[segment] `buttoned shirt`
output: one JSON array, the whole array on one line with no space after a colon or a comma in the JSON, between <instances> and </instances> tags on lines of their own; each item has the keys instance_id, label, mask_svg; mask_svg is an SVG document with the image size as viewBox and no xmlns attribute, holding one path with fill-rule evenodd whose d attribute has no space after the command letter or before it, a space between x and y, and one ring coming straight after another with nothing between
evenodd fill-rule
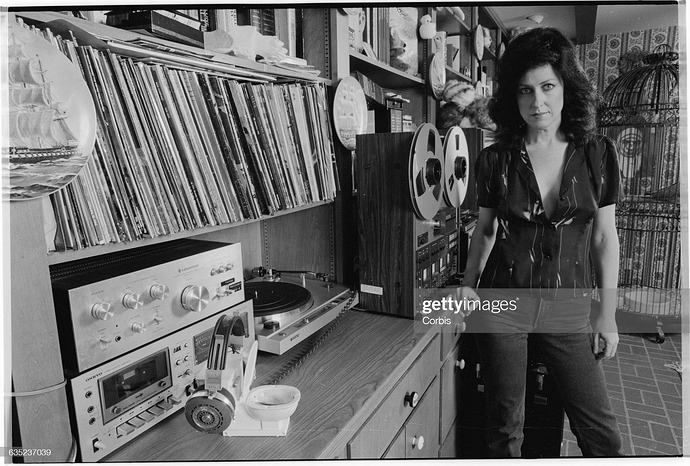
<instances>
[{"instance_id":1,"label":"buttoned shirt","mask_svg":"<svg viewBox=\"0 0 690 466\"><path fill-rule=\"evenodd\" d=\"M546 214L537 181L524 142L510 147L495 144L484 149L477 158L476 175L478 206L496 209L498 220L496 239L480 278L479 288L522 288L555 290L566 289L592 289L590 249L593 220L599 208L616 203L619 196L620 177L616 150L612 142L604 136L597 136L583 144L570 143L566 151L566 159L556 206L550 219Z\"/></svg>"}]
</instances>

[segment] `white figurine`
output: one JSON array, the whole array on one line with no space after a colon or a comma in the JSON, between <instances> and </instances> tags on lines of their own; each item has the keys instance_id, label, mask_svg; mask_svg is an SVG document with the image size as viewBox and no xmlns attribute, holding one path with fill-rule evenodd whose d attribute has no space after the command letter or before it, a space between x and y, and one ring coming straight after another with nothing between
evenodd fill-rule
<instances>
[{"instance_id":1,"label":"white figurine","mask_svg":"<svg viewBox=\"0 0 690 466\"><path fill-rule=\"evenodd\" d=\"M492 44L492 40L489 29L485 27L483 27L484 45L487 49L490 48L491 44Z\"/></svg>"},{"instance_id":2,"label":"white figurine","mask_svg":"<svg viewBox=\"0 0 690 466\"><path fill-rule=\"evenodd\" d=\"M419 34L422 39L432 39L436 34L436 24L432 22L431 16L427 14L421 17L420 21Z\"/></svg>"}]
</instances>

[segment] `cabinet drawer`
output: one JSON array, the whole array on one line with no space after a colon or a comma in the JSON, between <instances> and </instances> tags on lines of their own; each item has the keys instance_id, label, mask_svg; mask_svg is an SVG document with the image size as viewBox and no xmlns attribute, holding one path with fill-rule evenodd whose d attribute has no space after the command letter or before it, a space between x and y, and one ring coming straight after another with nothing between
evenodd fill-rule
<instances>
[{"instance_id":1,"label":"cabinet drawer","mask_svg":"<svg viewBox=\"0 0 690 466\"><path fill-rule=\"evenodd\" d=\"M457 441L458 430L457 426L453 425L450 429L450 431L448 435L443 442L439 450L439 458L458 458L458 454Z\"/></svg>"},{"instance_id":2,"label":"cabinet drawer","mask_svg":"<svg viewBox=\"0 0 690 466\"><path fill-rule=\"evenodd\" d=\"M406 423L405 428L406 445L405 452L406 459L415 458L430 458L437 457L439 446L439 426L438 422L439 402L439 385L438 378L436 378Z\"/></svg>"},{"instance_id":3,"label":"cabinet drawer","mask_svg":"<svg viewBox=\"0 0 690 466\"><path fill-rule=\"evenodd\" d=\"M440 332L441 336L441 347L440 360L444 361L450 352L458 342L461 334L465 331L466 325L464 321L459 321L460 318L456 316L452 316L453 322L452 327L449 328L443 327Z\"/></svg>"},{"instance_id":4,"label":"cabinet drawer","mask_svg":"<svg viewBox=\"0 0 690 466\"><path fill-rule=\"evenodd\" d=\"M399 433L395 439L391 444L388 449L383 456L382 459L405 459L406 450L406 442L405 429L403 428Z\"/></svg>"},{"instance_id":5,"label":"cabinet drawer","mask_svg":"<svg viewBox=\"0 0 690 466\"><path fill-rule=\"evenodd\" d=\"M441 440L446 437L456 418L458 405L460 396L460 383L461 379L460 374L460 370L468 370L465 366L467 362L462 359L461 350L461 345L457 345L448 357L442 366L440 374L441 384L440 391L441 407L440 420L441 418L440 432Z\"/></svg>"},{"instance_id":6,"label":"cabinet drawer","mask_svg":"<svg viewBox=\"0 0 690 466\"><path fill-rule=\"evenodd\" d=\"M440 340L438 336L433 339L372 414L348 445L351 458L380 458L384 453L413 410L409 403L405 401L406 396L410 397L414 394L421 397L438 373L439 366L438 359L440 348Z\"/></svg>"}]
</instances>

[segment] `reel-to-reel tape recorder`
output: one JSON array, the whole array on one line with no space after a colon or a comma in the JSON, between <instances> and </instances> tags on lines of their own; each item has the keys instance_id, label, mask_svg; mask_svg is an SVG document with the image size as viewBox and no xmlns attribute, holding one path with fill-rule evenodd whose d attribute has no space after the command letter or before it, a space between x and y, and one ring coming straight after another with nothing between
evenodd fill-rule
<instances>
[{"instance_id":1,"label":"reel-to-reel tape recorder","mask_svg":"<svg viewBox=\"0 0 690 466\"><path fill-rule=\"evenodd\" d=\"M360 279L360 303L365 309L413 317L415 288L440 288L455 275L458 251L457 214L468 190L470 167L468 147L463 130L458 127L451 128L443 139L432 124L424 123L413 133L379 133L358 136L356 167L357 176Z\"/></svg>"}]
</instances>

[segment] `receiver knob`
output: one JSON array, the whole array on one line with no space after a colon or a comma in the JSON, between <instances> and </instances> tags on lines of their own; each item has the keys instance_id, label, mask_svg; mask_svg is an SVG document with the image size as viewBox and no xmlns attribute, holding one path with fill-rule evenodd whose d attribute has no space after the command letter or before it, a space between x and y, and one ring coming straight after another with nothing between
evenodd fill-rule
<instances>
[{"instance_id":1,"label":"receiver knob","mask_svg":"<svg viewBox=\"0 0 690 466\"><path fill-rule=\"evenodd\" d=\"M188 311L195 312L202 312L206 307L209 300L209 290L203 286L197 285L189 285L183 291L181 297L181 303L183 308Z\"/></svg>"},{"instance_id":2,"label":"receiver knob","mask_svg":"<svg viewBox=\"0 0 690 466\"><path fill-rule=\"evenodd\" d=\"M168 296L170 291L168 286L160 284L155 284L150 287L149 293L152 298L158 300L165 300Z\"/></svg>"},{"instance_id":3,"label":"receiver knob","mask_svg":"<svg viewBox=\"0 0 690 466\"><path fill-rule=\"evenodd\" d=\"M131 330L136 333L142 333L146 331L146 329L145 325L139 322L133 322L131 326Z\"/></svg>"},{"instance_id":4,"label":"receiver knob","mask_svg":"<svg viewBox=\"0 0 690 466\"><path fill-rule=\"evenodd\" d=\"M114 315L114 313L110 311L111 305L108 303L101 302L103 303L98 303L94 305L91 309L91 313L94 318L104 320L104 321L108 319Z\"/></svg>"},{"instance_id":5,"label":"receiver knob","mask_svg":"<svg viewBox=\"0 0 690 466\"><path fill-rule=\"evenodd\" d=\"M123 296L122 303L126 308L135 310L139 308L143 305L143 301L140 293L127 293Z\"/></svg>"}]
</instances>

